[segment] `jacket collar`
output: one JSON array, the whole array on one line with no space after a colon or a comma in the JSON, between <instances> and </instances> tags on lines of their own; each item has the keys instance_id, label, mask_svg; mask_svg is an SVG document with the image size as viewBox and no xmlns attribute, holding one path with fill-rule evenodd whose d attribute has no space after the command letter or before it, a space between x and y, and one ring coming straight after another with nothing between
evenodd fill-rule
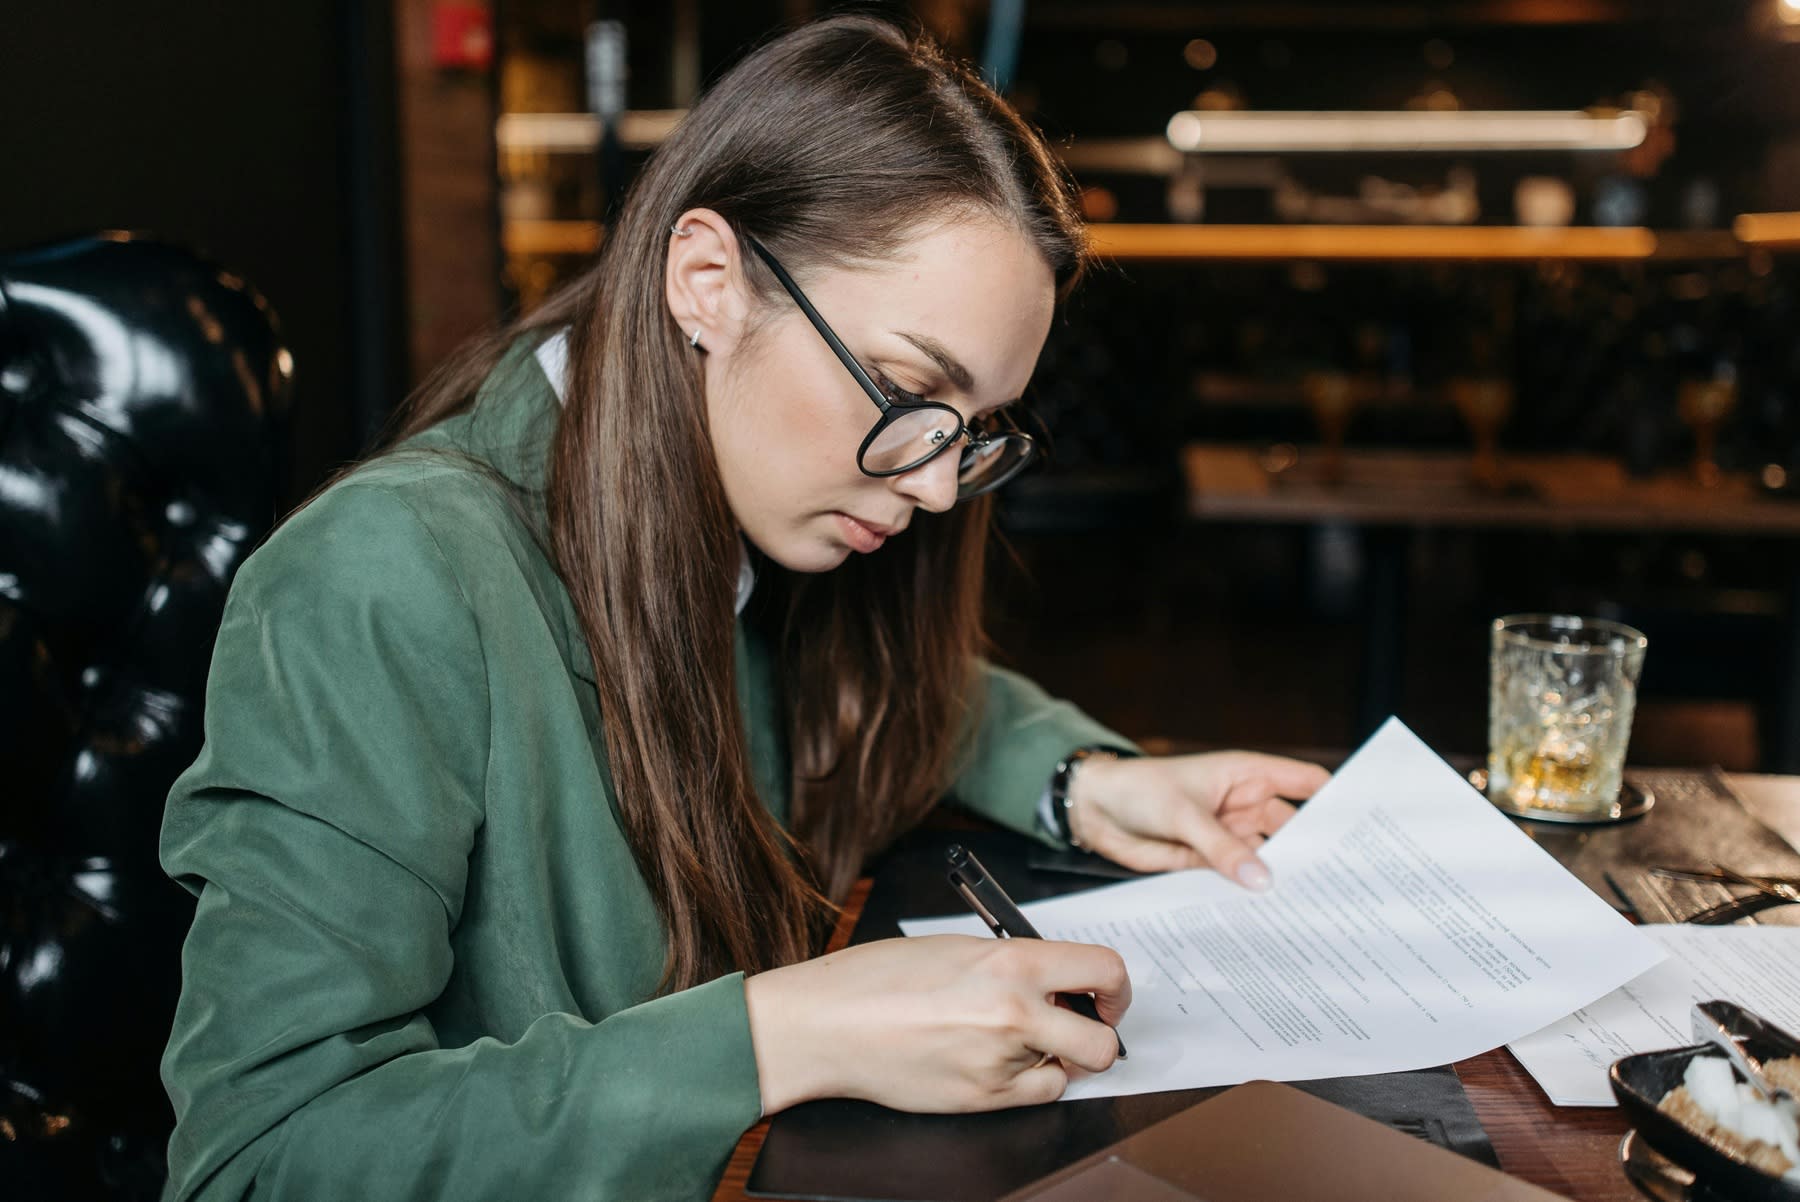
<instances>
[{"instance_id":1,"label":"jacket collar","mask_svg":"<svg viewBox=\"0 0 1800 1202\"><path fill-rule=\"evenodd\" d=\"M570 671L591 684L598 683L591 655L570 595L550 565L547 499L550 454L558 420L567 360L566 335L561 332L535 346L526 338L511 347L480 387L471 409L418 436L418 444L447 446L489 466L514 486L516 497L549 567L547 589L554 597L548 602L559 618L558 639ZM741 555L736 595L736 612L742 614L755 582L747 547Z\"/></svg>"},{"instance_id":2,"label":"jacket collar","mask_svg":"<svg viewBox=\"0 0 1800 1202\"><path fill-rule=\"evenodd\" d=\"M530 340L522 339L507 351L479 388L475 402L464 416L465 426L455 434L464 451L491 466L525 494L539 531L547 531L547 494L550 454L560 414L558 396L534 355Z\"/></svg>"}]
</instances>

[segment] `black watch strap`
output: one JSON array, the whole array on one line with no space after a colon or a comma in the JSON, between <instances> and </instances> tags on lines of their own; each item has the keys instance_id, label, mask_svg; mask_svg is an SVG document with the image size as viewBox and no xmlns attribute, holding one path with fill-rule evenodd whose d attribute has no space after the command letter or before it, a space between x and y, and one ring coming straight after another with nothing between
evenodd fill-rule
<instances>
[{"instance_id":1,"label":"black watch strap","mask_svg":"<svg viewBox=\"0 0 1800 1202\"><path fill-rule=\"evenodd\" d=\"M1076 768L1084 761L1095 758L1136 758L1140 753L1127 747L1103 744L1092 744L1077 748L1056 764L1051 779L1049 793L1049 811L1057 837L1070 846L1079 850L1087 849L1075 839L1071 829L1070 814L1072 803L1070 791Z\"/></svg>"}]
</instances>

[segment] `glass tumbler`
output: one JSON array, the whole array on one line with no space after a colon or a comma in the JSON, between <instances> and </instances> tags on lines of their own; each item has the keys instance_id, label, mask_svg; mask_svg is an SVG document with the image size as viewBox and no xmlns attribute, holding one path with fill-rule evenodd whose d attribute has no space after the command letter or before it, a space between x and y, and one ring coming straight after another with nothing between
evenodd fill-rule
<instances>
[{"instance_id":1,"label":"glass tumbler","mask_svg":"<svg viewBox=\"0 0 1800 1202\"><path fill-rule=\"evenodd\" d=\"M1488 798L1510 813L1572 821L1605 821L1617 816L1625 757L1647 640L1638 630L1608 620L1561 615L1525 614L1497 618L1491 626Z\"/></svg>"}]
</instances>

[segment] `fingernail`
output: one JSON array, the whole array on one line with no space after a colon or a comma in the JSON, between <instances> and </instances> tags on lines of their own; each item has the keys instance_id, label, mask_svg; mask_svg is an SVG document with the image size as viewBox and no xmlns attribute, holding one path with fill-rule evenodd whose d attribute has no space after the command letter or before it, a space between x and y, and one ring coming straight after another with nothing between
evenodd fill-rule
<instances>
[{"instance_id":1,"label":"fingernail","mask_svg":"<svg viewBox=\"0 0 1800 1202\"><path fill-rule=\"evenodd\" d=\"M1253 891L1266 891L1270 886L1272 877L1266 866L1256 859L1243 862L1236 871L1236 878L1241 885Z\"/></svg>"}]
</instances>

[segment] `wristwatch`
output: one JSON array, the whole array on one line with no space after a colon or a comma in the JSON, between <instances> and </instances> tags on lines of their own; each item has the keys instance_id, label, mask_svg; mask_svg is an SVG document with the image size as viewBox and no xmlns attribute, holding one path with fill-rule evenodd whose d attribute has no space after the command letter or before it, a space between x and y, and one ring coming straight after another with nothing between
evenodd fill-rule
<instances>
[{"instance_id":1,"label":"wristwatch","mask_svg":"<svg viewBox=\"0 0 1800 1202\"><path fill-rule=\"evenodd\" d=\"M1140 753L1129 748L1111 745L1096 744L1078 747L1056 765L1052 775L1048 793L1048 809L1055 833L1061 840L1077 850L1088 850L1073 836L1070 815L1072 807L1071 789L1076 768L1088 759L1107 759L1136 758Z\"/></svg>"}]
</instances>

